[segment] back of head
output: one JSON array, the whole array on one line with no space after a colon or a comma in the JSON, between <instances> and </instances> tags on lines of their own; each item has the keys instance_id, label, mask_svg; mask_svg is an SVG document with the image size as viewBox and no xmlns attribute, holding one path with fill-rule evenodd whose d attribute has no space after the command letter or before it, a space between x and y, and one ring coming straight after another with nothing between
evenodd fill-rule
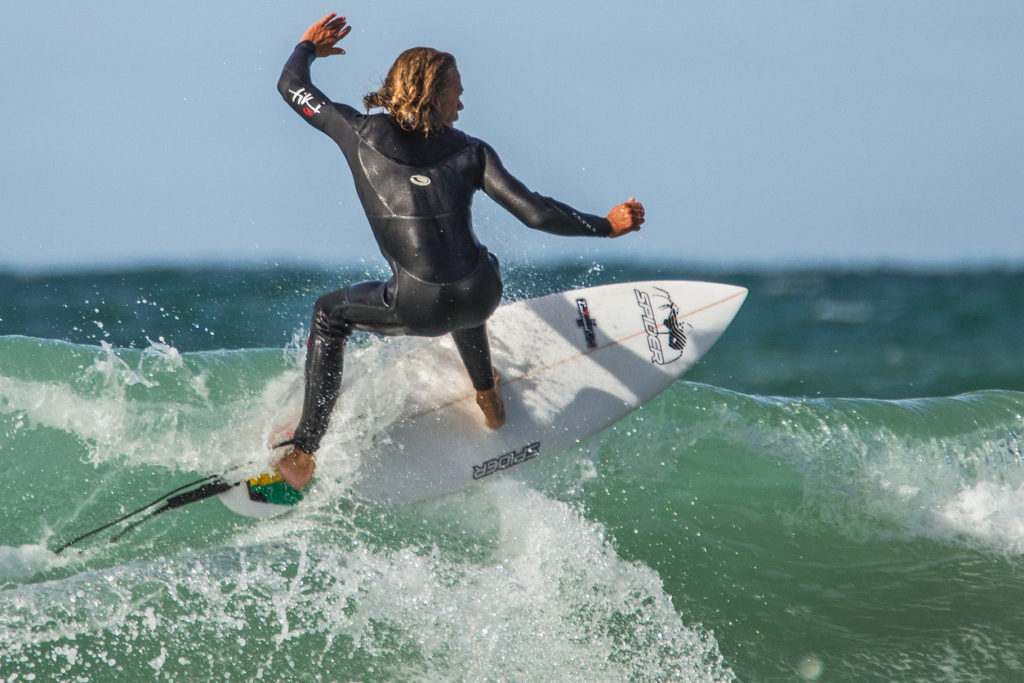
<instances>
[{"instance_id":1,"label":"back of head","mask_svg":"<svg viewBox=\"0 0 1024 683\"><path fill-rule=\"evenodd\" d=\"M438 132L448 127L442 118L436 106L441 93L449 83L456 64L455 59L451 54L427 47L416 47L404 51L392 65L381 88L375 92L367 94L363 99L367 111L381 106L405 131L421 131L426 135Z\"/></svg>"}]
</instances>

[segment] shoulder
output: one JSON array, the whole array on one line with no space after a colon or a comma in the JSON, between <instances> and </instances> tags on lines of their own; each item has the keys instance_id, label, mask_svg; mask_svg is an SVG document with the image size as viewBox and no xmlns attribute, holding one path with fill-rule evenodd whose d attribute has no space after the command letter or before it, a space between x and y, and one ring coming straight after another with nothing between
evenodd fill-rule
<instances>
[{"instance_id":1,"label":"shoulder","mask_svg":"<svg viewBox=\"0 0 1024 683\"><path fill-rule=\"evenodd\" d=\"M457 156L464 158L479 158L479 152L484 144L479 140L455 128L449 128L426 139L426 145L432 149L434 155L440 158L449 158Z\"/></svg>"},{"instance_id":2,"label":"shoulder","mask_svg":"<svg viewBox=\"0 0 1024 683\"><path fill-rule=\"evenodd\" d=\"M459 150L475 146L481 144L480 141L455 128L447 128L442 132L429 136L440 146L455 150Z\"/></svg>"},{"instance_id":3,"label":"shoulder","mask_svg":"<svg viewBox=\"0 0 1024 683\"><path fill-rule=\"evenodd\" d=\"M469 135L460 130L453 128L449 131L463 141L464 146L471 146L483 149L489 149L493 154L493 150L487 143L480 139Z\"/></svg>"},{"instance_id":4,"label":"shoulder","mask_svg":"<svg viewBox=\"0 0 1024 683\"><path fill-rule=\"evenodd\" d=\"M494 149L489 144L482 140L467 134L457 129L451 128L446 134L451 136L453 146L457 146L465 150L472 150L474 154L482 163L486 163L487 159L497 160L498 156Z\"/></svg>"},{"instance_id":5,"label":"shoulder","mask_svg":"<svg viewBox=\"0 0 1024 683\"><path fill-rule=\"evenodd\" d=\"M367 114L349 105L340 103L333 103L334 109L343 116L359 135L366 138L377 139L393 135L397 126L389 115L381 113Z\"/></svg>"}]
</instances>

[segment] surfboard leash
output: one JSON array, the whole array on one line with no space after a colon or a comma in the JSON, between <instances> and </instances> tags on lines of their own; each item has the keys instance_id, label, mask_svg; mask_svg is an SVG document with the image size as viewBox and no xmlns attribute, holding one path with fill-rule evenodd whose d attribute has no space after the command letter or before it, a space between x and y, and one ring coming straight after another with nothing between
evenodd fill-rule
<instances>
[{"instance_id":1,"label":"surfboard leash","mask_svg":"<svg viewBox=\"0 0 1024 683\"><path fill-rule=\"evenodd\" d=\"M58 554L68 547L133 517L143 513L160 504L164 505L142 518L130 524L119 533L111 539L111 543L117 541L130 531L146 521L168 510L217 495L234 487L240 483L230 483L218 475L210 475L179 487L161 496L152 502L71 540L58 547L53 553Z\"/></svg>"},{"instance_id":2,"label":"surfboard leash","mask_svg":"<svg viewBox=\"0 0 1024 683\"><path fill-rule=\"evenodd\" d=\"M143 523L164 512L217 495L237 486L241 482L231 483L218 478L194 489L167 499L165 504L138 520L128 525L115 536L111 538L111 542L117 542L129 532Z\"/></svg>"}]
</instances>

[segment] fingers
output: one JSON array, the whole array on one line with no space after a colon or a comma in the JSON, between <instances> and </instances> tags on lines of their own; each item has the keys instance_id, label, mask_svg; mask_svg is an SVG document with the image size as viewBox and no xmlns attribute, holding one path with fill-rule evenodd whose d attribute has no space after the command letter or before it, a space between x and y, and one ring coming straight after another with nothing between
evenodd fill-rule
<instances>
[{"instance_id":1,"label":"fingers","mask_svg":"<svg viewBox=\"0 0 1024 683\"><path fill-rule=\"evenodd\" d=\"M341 31L346 28L347 21L345 17L341 16L330 20L324 24L324 28L333 32L342 32L347 33L347 31Z\"/></svg>"},{"instance_id":2,"label":"fingers","mask_svg":"<svg viewBox=\"0 0 1024 683\"><path fill-rule=\"evenodd\" d=\"M302 38L314 43L317 47L317 56L338 55L345 54L345 50L335 47L335 44L350 33L351 27L347 25L347 18L332 12L328 14L309 28Z\"/></svg>"},{"instance_id":3,"label":"fingers","mask_svg":"<svg viewBox=\"0 0 1024 683\"><path fill-rule=\"evenodd\" d=\"M334 13L329 13L316 25L320 28L327 34L335 36L339 38L348 33L352 28L347 26L347 20L345 16L338 16Z\"/></svg>"},{"instance_id":4,"label":"fingers","mask_svg":"<svg viewBox=\"0 0 1024 683\"><path fill-rule=\"evenodd\" d=\"M611 237L618 237L633 231L638 231L645 220L645 213L642 203L636 202L633 196L628 201L614 207L607 217L612 227Z\"/></svg>"},{"instance_id":5,"label":"fingers","mask_svg":"<svg viewBox=\"0 0 1024 683\"><path fill-rule=\"evenodd\" d=\"M347 20L345 16L338 16L336 12L331 12L318 22L317 25L329 28L339 28L345 25Z\"/></svg>"},{"instance_id":6,"label":"fingers","mask_svg":"<svg viewBox=\"0 0 1024 683\"><path fill-rule=\"evenodd\" d=\"M628 231L635 231L639 230L641 225L645 222L645 211L643 205L635 200L635 197L631 197L628 201L622 205L624 211L630 224Z\"/></svg>"},{"instance_id":7,"label":"fingers","mask_svg":"<svg viewBox=\"0 0 1024 683\"><path fill-rule=\"evenodd\" d=\"M632 196L622 205L628 212L633 222L636 227L633 229L639 229L639 226L645 222L645 210L642 203L636 201L634 196Z\"/></svg>"},{"instance_id":8,"label":"fingers","mask_svg":"<svg viewBox=\"0 0 1024 683\"><path fill-rule=\"evenodd\" d=\"M329 32L329 39L331 42L332 46L350 33L353 27L346 25L345 17L340 17L331 24L325 27ZM344 50L341 50L341 54L344 54Z\"/></svg>"}]
</instances>

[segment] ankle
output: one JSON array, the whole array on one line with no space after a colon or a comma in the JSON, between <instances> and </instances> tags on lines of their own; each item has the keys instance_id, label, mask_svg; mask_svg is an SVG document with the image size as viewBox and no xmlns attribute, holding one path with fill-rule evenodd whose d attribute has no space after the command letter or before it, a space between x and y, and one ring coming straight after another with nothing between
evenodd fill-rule
<instances>
[{"instance_id":1,"label":"ankle","mask_svg":"<svg viewBox=\"0 0 1024 683\"><path fill-rule=\"evenodd\" d=\"M295 446L291 446L275 465L275 469L289 485L296 489L301 490L307 486L313 475L315 468L315 456Z\"/></svg>"},{"instance_id":2,"label":"ankle","mask_svg":"<svg viewBox=\"0 0 1024 683\"><path fill-rule=\"evenodd\" d=\"M488 428L496 430L503 426L506 420L506 416L501 389L499 384L495 384L493 388L486 390L476 392L476 401L484 416L485 423Z\"/></svg>"}]
</instances>

